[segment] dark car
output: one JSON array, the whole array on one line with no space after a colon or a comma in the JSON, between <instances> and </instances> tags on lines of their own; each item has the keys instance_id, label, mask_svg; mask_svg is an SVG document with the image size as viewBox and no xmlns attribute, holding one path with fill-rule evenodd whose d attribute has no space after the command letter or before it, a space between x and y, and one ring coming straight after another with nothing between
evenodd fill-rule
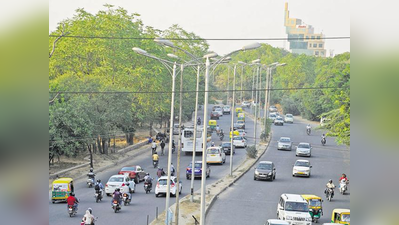
<instances>
[{"instance_id":1,"label":"dark car","mask_svg":"<svg viewBox=\"0 0 399 225\"><path fill-rule=\"evenodd\" d=\"M275 179L276 175L276 169L274 163L269 161L262 161L255 167L254 176L254 180L269 180L273 181Z\"/></svg>"},{"instance_id":2,"label":"dark car","mask_svg":"<svg viewBox=\"0 0 399 225\"><path fill-rule=\"evenodd\" d=\"M130 179L135 181L135 183L138 183L143 180L146 175L146 173L140 166L136 165L137 166L126 166L121 169L118 173L118 174L123 175L123 174L128 173Z\"/></svg>"},{"instance_id":3,"label":"dark car","mask_svg":"<svg viewBox=\"0 0 399 225\"><path fill-rule=\"evenodd\" d=\"M210 119L218 119L219 121L220 114L216 111L212 111L210 115Z\"/></svg>"},{"instance_id":4,"label":"dark car","mask_svg":"<svg viewBox=\"0 0 399 225\"><path fill-rule=\"evenodd\" d=\"M202 161L195 161L194 168L194 178L197 177L202 177ZM191 179L192 173L192 163L191 163L187 166L186 171L186 177L187 179ZM206 177L210 177L210 168L208 164L206 166Z\"/></svg>"},{"instance_id":5,"label":"dark car","mask_svg":"<svg viewBox=\"0 0 399 225\"><path fill-rule=\"evenodd\" d=\"M223 151L224 151L226 155L230 155L231 153L231 143L229 142L224 142L219 146L221 146ZM233 150L233 154L235 154L235 147Z\"/></svg>"}]
</instances>

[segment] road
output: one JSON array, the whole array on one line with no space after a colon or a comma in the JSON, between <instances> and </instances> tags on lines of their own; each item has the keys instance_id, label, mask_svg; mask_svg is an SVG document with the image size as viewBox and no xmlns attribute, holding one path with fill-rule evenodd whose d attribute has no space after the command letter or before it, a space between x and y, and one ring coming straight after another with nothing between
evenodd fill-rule
<instances>
[{"instance_id":1,"label":"road","mask_svg":"<svg viewBox=\"0 0 399 225\"><path fill-rule=\"evenodd\" d=\"M95 225L108 224L136 224L143 225L147 224L147 214L150 222L155 218L157 206L160 214L165 208L165 197L156 198L154 194L154 187L150 194L145 194L142 182L136 186L136 193L133 194L131 205L123 206L120 212L114 213L111 207L111 197L104 197L102 202L95 203L93 188L87 188L85 180L77 180L75 183L75 192L80 201L78 213L75 217L70 218L67 212L67 208L66 203L49 204L49 225L72 225L79 224L87 208L91 207L95 216L100 217ZM156 171L152 166L151 151L149 147L147 152L124 164L97 174L96 179L101 179L104 186L110 176L116 174L125 165L139 165L154 178ZM183 188L181 197L190 193L190 180L186 180L185 173L187 166L192 159L191 153L190 155L181 154L180 178L182 182ZM208 184L214 182L228 174L229 169L230 157L228 156L224 165L211 165L211 175L206 182ZM217 122L225 132L225 140L228 140L228 131L230 127L231 115L225 115ZM234 157L234 168L246 158L246 151L242 148L237 148ZM246 128L248 136L252 136L254 122L247 117ZM166 148L165 156L160 156L160 161L159 166L166 170L168 149ZM195 190L199 192L201 180L197 178L194 183ZM213 132L212 139L217 146L221 142ZM176 151L173 155L173 164L177 166L176 159L177 156ZM171 196L171 205L175 203L175 198ZM197 155L196 160L201 160L201 156ZM198 113L203 119L203 111ZM210 112L212 106L210 104L208 112ZM178 137L176 134L174 138L176 142ZM254 141L250 139L248 143L250 144Z\"/></svg>"},{"instance_id":2,"label":"road","mask_svg":"<svg viewBox=\"0 0 399 225\"><path fill-rule=\"evenodd\" d=\"M324 188L329 179L333 179L334 184L338 185L338 180L342 173L346 173L350 180L350 152L348 148L344 146L337 146L331 137L327 137L327 144L322 147L320 143L322 130L312 130L312 134L308 136L305 131L306 124L309 123L315 128L315 124L297 117L295 117L294 124L284 124L284 126L272 126L273 133L271 142L266 152L261 158L261 160L273 161L276 166L276 178L273 182L267 181L254 181L253 176L255 170L252 169L233 185L221 194L210 210L207 217L206 224L210 224L214 225L221 224L265 224L267 219L276 219L277 204L282 193L302 194L314 194L319 196L325 198L323 194ZM296 146L300 142L308 142L313 145L312 156L309 158L295 157L295 150L291 151L277 151L277 141L282 136L289 136ZM324 200L323 204L324 216L319 220L319 224L330 221L331 213L334 208L350 208L350 185L348 191L343 197L336 189L335 195L331 202ZM310 178L292 177L292 164L299 158L310 160L312 167Z\"/></svg>"}]
</instances>

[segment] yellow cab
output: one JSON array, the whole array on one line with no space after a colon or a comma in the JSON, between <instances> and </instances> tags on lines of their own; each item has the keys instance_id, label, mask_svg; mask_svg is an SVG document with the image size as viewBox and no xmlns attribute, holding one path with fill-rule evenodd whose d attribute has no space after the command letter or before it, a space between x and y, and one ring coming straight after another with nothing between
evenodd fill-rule
<instances>
[{"instance_id":1,"label":"yellow cab","mask_svg":"<svg viewBox=\"0 0 399 225\"><path fill-rule=\"evenodd\" d=\"M213 131L214 131L217 125L217 121L215 120L209 120L208 124L212 132Z\"/></svg>"},{"instance_id":2,"label":"yellow cab","mask_svg":"<svg viewBox=\"0 0 399 225\"><path fill-rule=\"evenodd\" d=\"M66 201L70 194L70 193L74 192L73 179L71 178L61 177L63 178L59 178L53 181L52 185L52 189L51 200L54 205L55 201L61 200L62 201Z\"/></svg>"},{"instance_id":3,"label":"yellow cab","mask_svg":"<svg viewBox=\"0 0 399 225\"><path fill-rule=\"evenodd\" d=\"M238 116L239 113L243 113L243 109L241 107L237 107L235 110L236 115Z\"/></svg>"},{"instance_id":4,"label":"yellow cab","mask_svg":"<svg viewBox=\"0 0 399 225\"><path fill-rule=\"evenodd\" d=\"M322 204L323 201L321 197L315 195L311 195L307 194L306 195L302 195L302 196L308 203L309 212L312 218L312 222L316 222L316 224L321 217L323 215Z\"/></svg>"},{"instance_id":5,"label":"yellow cab","mask_svg":"<svg viewBox=\"0 0 399 225\"><path fill-rule=\"evenodd\" d=\"M350 210L348 209L343 209L337 208L339 209L334 209L332 213L331 222L334 223L341 224L350 225Z\"/></svg>"}]
</instances>

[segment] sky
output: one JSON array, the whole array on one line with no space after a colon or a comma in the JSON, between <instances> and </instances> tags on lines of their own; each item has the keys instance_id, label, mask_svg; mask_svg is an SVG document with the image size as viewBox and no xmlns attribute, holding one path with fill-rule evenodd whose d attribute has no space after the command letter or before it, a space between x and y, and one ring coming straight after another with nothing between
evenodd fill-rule
<instances>
[{"instance_id":1,"label":"sky","mask_svg":"<svg viewBox=\"0 0 399 225\"><path fill-rule=\"evenodd\" d=\"M124 8L130 13L138 13L145 26L149 26L163 30L168 28L174 24L178 24L182 28L203 38L286 38L284 23L284 3L288 3L291 18L297 18L314 27L316 33L322 32L327 37L350 36L350 0L249 0L245 1L239 0L152 0L145 1L141 0L49 0L49 32L54 31L58 23L67 18L72 18L77 8L83 8L90 13L95 14L100 10L104 10L103 5L107 3ZM220 54L225 54L240 48L245 45L255 41L208 41L210 49ZM342 40L326 40L325 45L326 50L334 49L334 53L338 54L350 51L350 39ZM283 41L258 41L262 43L267 43L275 47L285 48L289 45Z\"/></svg>"}]
</instances>

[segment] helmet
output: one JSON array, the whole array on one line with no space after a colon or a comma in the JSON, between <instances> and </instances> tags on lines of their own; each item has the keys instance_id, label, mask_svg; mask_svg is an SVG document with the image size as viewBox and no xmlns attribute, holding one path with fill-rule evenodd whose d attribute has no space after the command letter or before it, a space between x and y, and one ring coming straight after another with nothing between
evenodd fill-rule
<instances>
[{"instance_id":1,"label":"helmet","mask_svg":"<svg viewBox=\"0 0 399 225\"><path fill-rule=\"evenodd\" d=\"M214 142L210 143L213 145L214 145Z\"/></svg>"},{"instance_id":2,"label":"helmet","mask_svg":"<svg viewBox=\"0 0 399 225\"><path fill-rule=\"evenodd\" d=\"M329 183L332 183L332 179L331 180L330 178Z\"/></svg>"},{"instance_id":3,"label":"helmet","mask_svg":"<svg viewBox=\"0 0 399 225\"><path fill-rule=\"evenodd\" d=\"M71 196L75 196L75 194L73 192L69 195Z\"/></svg>"},{"instance_id":4,"label":"helmet","mask_svg":"<svg viewBox=\"0 0 399 225\"><path fill-rule=\"evenodd\" d=\"M125 185L128 186L130 185L129 182L126 182Z\"/></svg>"},{"instance_id":5,"label":"helmet","mask_svg":"<svg viewBox=\"0 0 399 225\"><path fill-rule=\"evenodd\" d=\"M156 150L154 153L155 154L157 154Z\"/></svg>"},{"instance_id":6,"label":"helmet","mask_svg":"<svg viewBox=\"0 0 399 225\"><path fill-rule=\"evenodd\" d=\"M99 183L101 183L101 180L99 179L96 181Z\"/></svg>"},{"instance_id":7,"label":"helmet","mask_svg":"<svg viewBox=\"0 0 399 225\"><path fill-rule=\"evenodd\" d=\"M151 174L147 173L145 174L149 176ZM159 167L158 168L159 170Z\"/></svg>"},{"instance_id":8,"label":"helmet","mask_svg":"<svg viewBox=\"0 0 399 225\"><path fill-rule=\"evenodd\" d=\"M90 168L90 172L93 172L93 168Z\"/></svg>"},{"instance_id":9,"label":"helmet","mask_svg":"<svg viewBox=\"0 0 399 225\"><path fill-rule=\"evenodd\" d=\"M117 188L114 190L119 192L120 190L120 188Z\"/></svg>"},{"instance_id":10,"label":"helmet","mask_svg":"<svg viewBox=\"0 0 399 225\"><path fill-rule=\"evenodd\" d=\"M91 215L92 213L92 208L88 208L88 210L90 213Z\"/></svg>"}]
</instances>

